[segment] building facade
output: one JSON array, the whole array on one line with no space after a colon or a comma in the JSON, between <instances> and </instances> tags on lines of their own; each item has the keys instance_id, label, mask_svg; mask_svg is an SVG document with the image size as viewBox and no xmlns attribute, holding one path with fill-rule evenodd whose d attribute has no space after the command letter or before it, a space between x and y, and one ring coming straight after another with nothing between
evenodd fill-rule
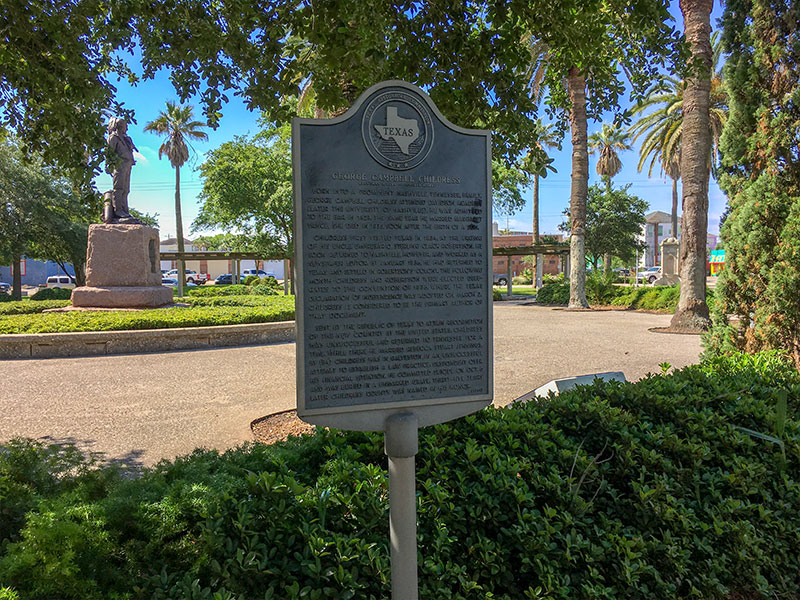
<instances>
[{"instance_id":1,"label":"building facade","mask_svg":"<svg viewBox=\"0 0 800 600\"><path fill-rule=\"evenodd\" d=\"M499 233L496 225L494 223L493 248L520 246L530 246L533 242L533 233L513 232L506 235ZM543 255L543 274L555 275L561 272L561 263L559 255ZM525 260L526 256L512 256L511 261L512 277L521 276L526 269L531 269L531 264ZM508 274L508 257L496 255L493 259L493 274ZM548 236L549 238L555 237L558 242L564 241L564 235Z\"/></svg>"},{"instance_id":2,"label":"building facade","mask_svg":"<svg viewBox=\"0 0 800 600\"><path fill-rule=\"evenodd\" d=\"M23 257L19 266L21 274L22 286L36 286L45 285L48 277L65 273L59 264L52 261L40 261ZM0 281L11 284L13 280L13 270L11 266L0 266ZM70 264L66 264L67 274L74 278L74 267Z\"/></svg>"}]
</instances>

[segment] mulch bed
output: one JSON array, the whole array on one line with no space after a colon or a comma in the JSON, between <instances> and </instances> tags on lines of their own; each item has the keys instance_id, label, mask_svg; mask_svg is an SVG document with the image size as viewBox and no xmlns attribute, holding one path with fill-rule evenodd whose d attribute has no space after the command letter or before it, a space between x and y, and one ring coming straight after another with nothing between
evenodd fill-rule
<instances>
[{"instance_id":1,"label":"mulch bed","mask_svg":"<svg viewBox=\"0 0 800 600\"><path fill-rule=\"evenodd\" d=\"M301 420L297 417L296 410L287 410L262 417L251 422L251 430L256 440L267 445L285 440L288 436L293 435L297 436L307 433L312 433L316 427Z\"/></svg>"}]
</instances>

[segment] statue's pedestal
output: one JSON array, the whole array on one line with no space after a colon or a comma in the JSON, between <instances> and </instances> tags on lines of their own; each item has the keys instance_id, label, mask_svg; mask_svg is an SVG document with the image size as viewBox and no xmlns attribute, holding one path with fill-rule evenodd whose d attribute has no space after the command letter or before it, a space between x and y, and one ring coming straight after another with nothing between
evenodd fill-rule
<instances>
[{"instance_id":1,"label":"statue's pedestal","mask_svg":"<svg viewBox=\"0 0 800 600\"><path fill-rule=\"evenodd\" d=\"M671 237L662 241L661 245L662 267L662 273L660 277L653 282L653 286L665 286L680 284L680 278L678 274L679 268L679 258L680 242L675 238Z\"/></svg>"},{"instance_id":2,"label":"statue's pedestal","mask_svg":"<svg viewBox=\"0 0 800 600\"><path fill-rule=\"evenodd\" d=\"M161 279L158 229L137 225L104 224L89 226L86 278L86 286L75 288L72 293L72 305L78 307L103 307L107 308L156 307L173 303L172 289L161 285Z\"/></svg>"}]
</instances>

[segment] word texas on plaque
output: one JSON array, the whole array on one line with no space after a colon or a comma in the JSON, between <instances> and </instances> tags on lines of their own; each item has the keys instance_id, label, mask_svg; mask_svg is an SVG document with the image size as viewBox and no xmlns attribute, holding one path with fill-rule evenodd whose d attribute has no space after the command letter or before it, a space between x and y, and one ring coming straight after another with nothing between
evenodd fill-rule
<instances>
[{"instance_id":1,"label":"word texas on plaque","mask_svg":"<svg viewBox=\"0 0 800 600\"><path fill-rule=\"evenodd\" d=\"M387 416L404 410L417 414L420 426L446 421L478 410L490 403L493 393L491 271L491 164L489 131L461 129L446 120L423 90L401 81L388 81L369 88L346 114L330 120L294 119L292 132L295 203L295 239L297 270L297 378L298 414L304 420L319 425L358 430L382 430Z\"/></svg>"}]
</instances>

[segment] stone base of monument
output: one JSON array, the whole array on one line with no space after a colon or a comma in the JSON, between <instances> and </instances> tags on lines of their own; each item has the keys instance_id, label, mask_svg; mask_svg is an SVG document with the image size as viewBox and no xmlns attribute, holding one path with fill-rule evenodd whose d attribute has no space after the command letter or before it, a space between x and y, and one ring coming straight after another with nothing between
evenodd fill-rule
<instances>
[{"instance_id":1,"label":"stone base of monument","mask_svg":"<svg viewBox=\"0 0 800 600\"><path fill-rule=\"evenodd\" d=\"M657 279L653 281L652 286L665 286L676 285L680 283L680 276L673 274L663 274Z\"/></svg>"},{"instance_id":2,"label":"stone base of monument","mask_svg":"<svg viewBox=\"0 0 800 600\"><path fill-rule=\"evenodd\" d=\"M100 287L86 286L75 288L72 293L72 304L76 307L96 307L117 308L140 307L158 307L173 303L173 293L171 288L160 286L114 286Z\"/></svg>"},{"instance_id":3,"label":"stone base of monument","mask_svg":"<svg viewBox=\"0 0 800 600\"><path fill-rule=\"evenodd\" d=\"M73 307L106 308L156 307L173 304L172 289L161 285L158 229L142 225L102 224L90 225L87 252L86 285L72 290L72 303Z\"/></svg>"}]
</instances>

